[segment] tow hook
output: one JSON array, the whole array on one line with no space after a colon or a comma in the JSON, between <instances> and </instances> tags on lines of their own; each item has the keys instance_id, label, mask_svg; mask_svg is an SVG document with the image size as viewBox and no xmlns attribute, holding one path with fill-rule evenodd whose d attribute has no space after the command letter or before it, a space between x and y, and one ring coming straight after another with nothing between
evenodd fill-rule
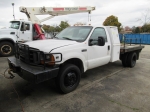
<instances>
[{"instance_id":1,"label":"tow hook","mask_svg":"<svg viewBox=\"0 0 150 112\"><path fill-rule=\"evenodd\" d=\"M12 79L15 77L12 72L14 71L11 69L9 69L8 72L8 74L11 76L7 78Z\"/></svg>"}]
</instances>

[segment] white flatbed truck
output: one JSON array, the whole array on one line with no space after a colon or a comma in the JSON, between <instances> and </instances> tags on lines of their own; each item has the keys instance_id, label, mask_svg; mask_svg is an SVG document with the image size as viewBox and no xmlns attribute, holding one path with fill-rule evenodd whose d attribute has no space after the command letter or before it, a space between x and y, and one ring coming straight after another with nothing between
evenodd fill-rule
<instances>
[{"instance_id":1,"label":"white flatbed truck","mask_svg":"<svg viewBox=\"0 0 150 112\"><path fill-rule=\"evenodd\" d=\"M13 72L17 74L24 79L34 83L38 83L54 78L56 79L56 83L61 91L64 93L68 93L76 89L79 84L81 75L88 70L93 68L107 64L110 62L114 62L120 59L122 62L123 66L128 67L134 67L139 57L140 51L145 47L140 45L138 46L121 46L119 39L118 29L114 26L73 26L65 29L58 34L57 34L55 38L51 40L40 40L29 42L22 44L16 44L16 50L15 57L8 58L9 67Z\"/></svg>"}]
</instances>

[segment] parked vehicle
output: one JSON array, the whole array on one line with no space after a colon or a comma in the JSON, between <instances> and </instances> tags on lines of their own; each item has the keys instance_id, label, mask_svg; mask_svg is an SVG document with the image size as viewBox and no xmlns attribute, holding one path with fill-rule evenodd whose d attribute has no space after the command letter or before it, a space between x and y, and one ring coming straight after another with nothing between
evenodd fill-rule
<instances>
[{"instance_id":1,"label":"parked vehicle","mask_svg":"<svg viewBox=\"0 0 150 112\"><path fill-rule=\"evenodd\" d=\"M10 28L6 29L0 29L0 56L10 56L14 54L14 46L16 42L20 42L23 43L28 41L39 40L44 40L46 39L44 34L44 30L42 30L40 23L43 22L56 16L71 14L80 13L86 12L91 13L91 11L95 10L95 7L20 7L20 12L22 12L26 14L28 18L29 21L21 20L16 20L10 21L11 25L10 24ZM53 15L41 20L40 20L35 16L38 15L47 15L45 14Z\"/></svg>"},{"instance_id":2,"label":"parked vehicle","mask_svg":"<svg viewBox=\"0 0 150 112\"><path fill-rule=\"evenodd\" d=\"M13 72L18 74L18 75L26 80L36 83L38 83L54 78L56 79L56 83L61 91L64 93L68 93L76 89L79 84L81 76L83 73L90 69L107 64L110 62L115 62L121 59L122 63L124 67L134 67L139 57L140 52L144 46L137 45L135 46L121 46L120 44L118 31L117 27L113 26L73 26L65 29L58 34L57 34L55 38L51 40L45 40L41 41L41 40L36 41L28 42L24 44L16 44L16 50L15 57L8 58L9 67Z\"/></svg>"}]
</instances>

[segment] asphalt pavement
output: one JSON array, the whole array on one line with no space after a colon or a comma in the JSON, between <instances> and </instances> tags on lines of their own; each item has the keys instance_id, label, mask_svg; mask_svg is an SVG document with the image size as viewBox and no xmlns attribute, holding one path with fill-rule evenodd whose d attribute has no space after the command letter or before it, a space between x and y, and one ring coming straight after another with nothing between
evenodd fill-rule
<instances>
[{"instance_id":1,"label":"asphalt pavement","mask_svg":"<svg viewBox=\"0 0 150 112\"><path fill-rule=\"evenodd\" d=\"M68 94L60 94L55 84L54 80L52 80L35 85L36 84L31 84L21 78L16 74L14 79L7 79L2 75L8 67L7 58L0 57L0 112L23 112L21 111L28 112L150 112L150 45L146 45L140 54L140 58L137 62L136 66L133 68L123 68L120 61L108 64L88 71L82 75L81 81L78 88L74 91ZM6 76L8 75L6 72Z\"/></svg>"}]
</instances>

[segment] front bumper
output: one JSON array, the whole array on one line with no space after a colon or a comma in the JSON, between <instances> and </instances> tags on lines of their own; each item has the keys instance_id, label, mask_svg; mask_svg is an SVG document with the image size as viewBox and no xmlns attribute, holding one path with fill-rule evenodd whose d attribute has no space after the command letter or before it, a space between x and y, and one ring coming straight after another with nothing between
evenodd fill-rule
<instances>
[{"instance_id":1,"label":"front bumper","mask_svg":"<svg viewBox=\"0 0 150 112\"><path fill-rule=\"evenodd\" d=\"M8 60L9 68L13 70L13 72L18 74L21 77L26 80L30 82L37 83L39 83L53 78L57 77L58 71L59 71L59 67L51 68L49 68L45 67L45 69L42 67L33 66L25 63L14 57L9 57Z\"/></svg>"}]
</instances>

